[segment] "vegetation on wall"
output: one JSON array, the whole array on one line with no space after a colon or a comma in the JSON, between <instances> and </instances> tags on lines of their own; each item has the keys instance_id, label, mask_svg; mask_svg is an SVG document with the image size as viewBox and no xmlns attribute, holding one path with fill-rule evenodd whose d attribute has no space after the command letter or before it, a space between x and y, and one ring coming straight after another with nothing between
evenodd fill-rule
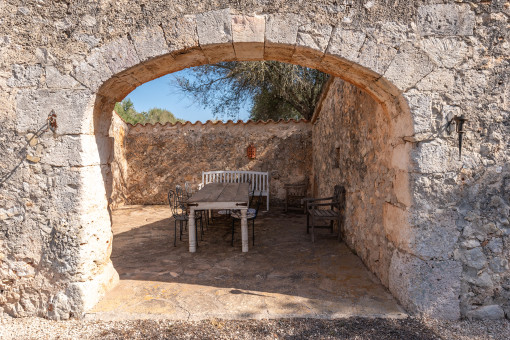
<instances>
[{"instance_id":1,"label":"vegetation on wall","mask_svg":"<svg viewBox=\"0 0 510 340\"><path fill-rule=\"evenodd\" d=\"M145 124L149 123L153 124L159 122L162 124L168 123L185 122L185 120L179 119L174 116L171 112L165 109L157 108L153 108L146 112L145 111L139 112L136 111L132 102L128 97L122 101L115 104L115 110L120 117L126 122L134 125L138 123L145 125Z\"/></svg>"}]
</instances>

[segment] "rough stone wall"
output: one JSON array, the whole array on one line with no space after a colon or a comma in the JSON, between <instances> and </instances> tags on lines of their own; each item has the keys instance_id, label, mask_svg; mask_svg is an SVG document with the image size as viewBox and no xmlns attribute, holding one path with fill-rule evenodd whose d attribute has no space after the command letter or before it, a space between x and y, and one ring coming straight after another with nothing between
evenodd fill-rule
<instances>
[{"instance_id":1,"label":"rough stone wall","mask_svg":"<svg viewBox=\"0 0 510 340\"><path fill-rule=\"evenodd\" d=\"M391 165L390 126L386 115L381 106L366 93L355 86L336 78L331 84L327 94L324 98L313 129L313 155L314 191L318 197L327 197L332 195L334 186L338 184L345 185L347 192L346 221L341 237L363 260L370 269L375 272L385 285L389 286L389 269L393 252L396 246L392 242L392 233L399 233L387 226L388 213L405 205L410 206L410 194L406 186L407 180L405 171L397 172ZM394 182L403 181L401 190L395 194ZM406 169L407 164L401 166Z\"/></svg>"},{"instance_id":2,"label":"rough stone wall","mask_svg":"<svg viewBox=\"0 0 510 340\"><path fill-rule=\"evenodd\" d=\"M239 170L268 171L270 184L270 204L280 204L285 196L284 183L297 183L307 178L311 172L311 123L304 121L257 122L237 123L227 123L212 123L180 124L130 125L124 139L120 139L118 143L124 143L124 150L127 176L125 183L119 183L121 194L114 191L117 200L125 204L167 204L167 193L169 189L174 189L176 184L184 185L185 180L190 182L195 189L202 180L202 171L226 170ZM256 147L256 158L251 160L247 156L247 147L251 144ZM114 179L121 176L112 169Z\"/></svg>"},{"instance_id":3,"label":"rough stone wall","mask_svg":"<svg viewBox=\"0 0 510 340\"><path fill-rule=\"evenodd\" d=\"M0 1L0 278L0 310L13 315L40 315L57 318L83 314L116 279L109 257L110 227L107 198L112 187L111 160L114 152L108 132L113 105L137 86L156 77L191 66L228 60L267 59L285 61L317 68L359 86L377 101L391 118L392 160L410 159L409 185L413 203L399 225L402 232L398 242L409 251L394 253L390 266L398 275L389 276L389 288L411 310L443 317L501 317L508 309L509 267L508 177L510 173L509 121L510 101L508 22L510 7L507 1L450 1L432 0L397 2L384 0L368 1L303 1L221 0L213 1L167 0L42 2ZM462 159L458 160L457 135L444 132L449 117L463 113L469 118ZM35 143L29 138L43 126L52 108L57 113L58 131L41 133ZM416 236L405 244L407 234ZM451 295L441 296L443 290Z\"/></svg>"},{"instance_id":4,"label":"rough stone wall","mask_svg":"<svg viewBox=\"0 0 510 340\"><path fill-rule=\"evenodd\" d=\"M126 155L126 137L129 131L129 124L125 123L115 112L112 115L112 123L110 127L110 136L114 141L113 159L111 163L112 181L112 191L110 197L110 206L112 209L125 204L129 204L126 198L130 195L128 188L128 165Z\"/></svg>"}]
</instances>

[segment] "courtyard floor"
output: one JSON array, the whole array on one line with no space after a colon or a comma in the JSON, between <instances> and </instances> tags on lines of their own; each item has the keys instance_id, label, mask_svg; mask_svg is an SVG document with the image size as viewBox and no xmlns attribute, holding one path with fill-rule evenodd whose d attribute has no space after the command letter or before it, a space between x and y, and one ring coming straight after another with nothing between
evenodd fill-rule
<instances>
[{"instance_id":1,"label":"courtyard floor","mask_svg":"<svg viewBox=\"0 0 510 340\"><path fill-rule=\"evenodd\" d=\"M177 240L177 247L173 247L174 235L173 221L168 206L127 206L113 211L113 244L112 261L120 276L120 283L103 298L86 317L91 319L114 320L153 318L181 320L228 319L268 319L293 317L334 319L353 316L399 318L408 316L387 290L366 268L358 257L326 230L317 231L314 245L305 231L306 217L301 214L285 214L278 210L260 214L255 223L255 247L251 244L251 222L249 223L250 249L248 253L241 253L240 227L237 223L234 247L230 246L231 234L231 225L228 219L215 219L214 224L208 227L196 253L188 253L187 231L183 236L183 241Z\"/></svg>"}]
</instances>

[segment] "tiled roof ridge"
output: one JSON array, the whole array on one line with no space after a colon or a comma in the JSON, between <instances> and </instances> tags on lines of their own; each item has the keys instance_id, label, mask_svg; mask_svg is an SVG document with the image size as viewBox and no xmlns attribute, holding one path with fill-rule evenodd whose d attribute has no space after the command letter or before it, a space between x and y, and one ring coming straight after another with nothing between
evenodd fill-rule
<instances>
[{"instance_id":1,"label":"tiled roof ridge","mask_svg":"<svg viewBox=\"0 0 510 340\"><path fill-rule=\"evenodd\" d=\"M193 123L189 121L182 122L178 121L174 123L167 122L163 124L159 122L153 123L155 124L149 123L143 124L139 123L133 124L126 122L125 123L131 127L135 127L139 126L144 127L154 127L158 125L162 127L169 126L171 127L176 126L184 126L188 125L195 126L200 125L204 126L209 125L230 125L240 125L238 124L249 125L251 124L256 125L278 124L299 123L306 123L310 121L303 118L297 120L292 118L287 120L282 118L277 121L271 119L266 121L259 120L255 121L250 119L246 121L239 120L235 122L233 120L229 120L225 122L218 120L216 121L208 120L204 123L200 121L197 121Z\"/></svg>"}]
</instances>

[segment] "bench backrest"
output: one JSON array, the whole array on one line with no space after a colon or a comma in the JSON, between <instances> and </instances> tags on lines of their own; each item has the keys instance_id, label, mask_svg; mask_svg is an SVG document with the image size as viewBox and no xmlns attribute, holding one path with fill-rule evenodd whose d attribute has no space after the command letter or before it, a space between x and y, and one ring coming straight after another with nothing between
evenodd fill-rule
<instances>
[{"instance_id":1,"label":"bench backrest","mask_svg":"<svg viewBox=\"0 0 510 340\"><path fill-rule=\"evenodd\" d=\"M242 183L251 182L250 194L252 191L254 196L262 195L267 197L267 209L269 209L269 185L268 172L244 171L212 171L202 172L202 185L210 183Z\"/></svg>"}]
</instances>

